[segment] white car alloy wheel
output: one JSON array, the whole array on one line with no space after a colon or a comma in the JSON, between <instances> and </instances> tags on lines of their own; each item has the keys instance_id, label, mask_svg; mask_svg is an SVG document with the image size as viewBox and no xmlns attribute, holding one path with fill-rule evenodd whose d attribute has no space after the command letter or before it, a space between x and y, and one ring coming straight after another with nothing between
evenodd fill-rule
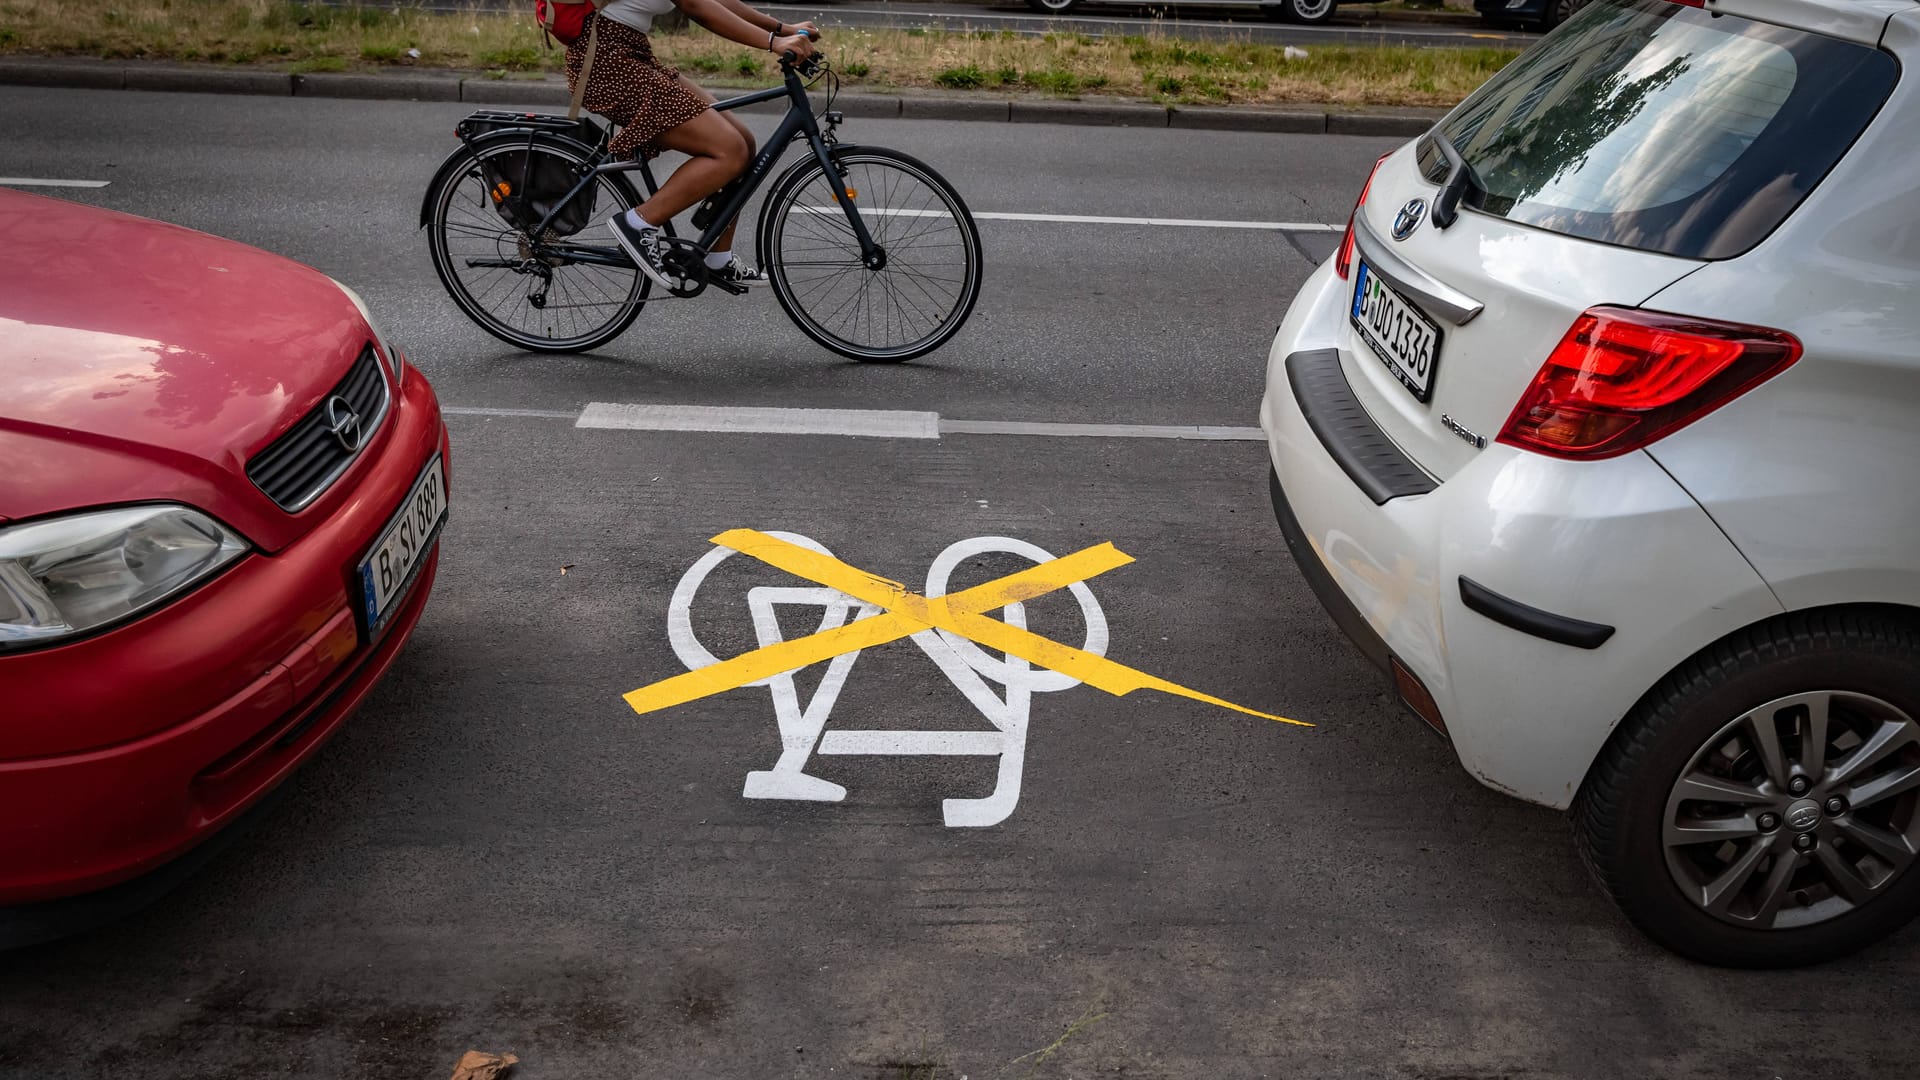
<instances>
[{"instance_id":1,"label":"white car alloy wheel","mask_svg":"<svg viewBox=\"0 0 1920 1080\"><path fill-rule=\"evenodd\" d=\"M1920 777L1920 765L1909 759L1920 750L1920 724L1898 707L1866 694L1824 690L1777 698L1731 721L1708 739L1672 786L1663 821L1668 870L1683 893L1716 919L1760 930L1808 926L1844 915L1877 898L1915 860L1916 800L1901 797Z\"/></svg>"},{"instance_id":2,"label":"white car alloy wheel","mask_svg":"<svg viewBox=\"0 0 1920 1080\"><path fill-rule=\"evenodd\" d=\"M1871 611L1826 611L1787 616L1733 637L1692 658L1656 687L1622 724L1586 782L1574 807L1576 834L1590 867L1630 918L1652 938L1682 954L1711 963L1745 967L1797 966L1837 958L1890 933L1920 913L1920 720L1920 624Z\"/></svg>"}]
</instances>

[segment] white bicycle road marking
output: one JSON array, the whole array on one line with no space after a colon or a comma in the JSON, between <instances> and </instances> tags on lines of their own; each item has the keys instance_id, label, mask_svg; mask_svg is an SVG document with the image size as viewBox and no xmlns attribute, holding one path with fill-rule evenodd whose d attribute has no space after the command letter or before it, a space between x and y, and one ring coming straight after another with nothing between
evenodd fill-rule
<instances>
[{"instance_id":1,"label":"white bicycle road marking","mask_svg":"<svg viewBox=\"0 0 1920 1080\"><path fill-rule=\"evenodd\" d=\"M1032 696L1076 687L1080 680L1009 655L996 656L961 636L936 628L912 634L911 639L995 729L991 731L876 730L823 732L861 649L833 657L811 699L802 704L792 670L744 685L769 687L780 739L780 752L772 768L748 772L743 789L744 798L839 802L847 796L845 787L804 771L812 755L999 756L996 786L987 797L943 799L943 820L948 827L987 827L1010 817L1020 796ZM823 610L816 634L880 614L881 609L828 587L758 587L748 590L746 600L761 649L784 640L776 609L782 606L817 606ZM679 580L668 608L668 639L678 659L692 672L721 662L701 644L692 626L692 608L700 587L714 569L737 553L727 547L705 553ZM991 553L1011 554L1040 563L1056 557L1032 543L1007 537L979 537L952 543L929 566L924 596L944 597L953 571L968 559ZM1103 610L1084 581L1068 586L1087 624L1082 650L1104 657L1110 637ZM814 540L794 533L770 532L774 536L831 558L833 553ZM1025 605L1015 602L1001 609L1005 623L1025 629Z\"/></svg>"}]
</instances>

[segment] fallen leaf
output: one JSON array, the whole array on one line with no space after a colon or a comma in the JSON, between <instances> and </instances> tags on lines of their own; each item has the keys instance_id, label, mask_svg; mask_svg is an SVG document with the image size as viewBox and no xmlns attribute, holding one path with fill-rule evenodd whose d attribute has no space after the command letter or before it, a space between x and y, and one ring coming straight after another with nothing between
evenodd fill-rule
<instances>
[{"instance_id":1,"label":"fallen leaf","mask_svg":"<svg viewBox=\"0 0 1920 1080\"><path fill-rule=\"evenodd\" d=\"M519 1060L516 1055L510 1053L499 1055L470 1050L464 1053L449 1080L500 1080Z\"/></svg>"},{"instance_id":2,"label":"fallen leaf","mask_svg":"<svg viewBox=\"0 0 1920 1080\"><path fill-rule=\"evenodd\" d=\"M560 567L560 573L563 577L577 564L565 564Z\"/></svg>"}]
</instances>

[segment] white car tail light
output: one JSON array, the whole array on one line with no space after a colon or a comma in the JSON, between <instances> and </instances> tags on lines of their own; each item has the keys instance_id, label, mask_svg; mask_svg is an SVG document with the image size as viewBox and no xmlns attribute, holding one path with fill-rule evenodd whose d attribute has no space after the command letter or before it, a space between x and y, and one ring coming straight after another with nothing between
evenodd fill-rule
<instances>
[{"instance_id":1,"label":"white car tail light","mask_svg":"<svg viewBox=\"0 0 1920 1080\"><path fill-rule=\"evenodd\" d=\"M1391 153L1380 157L1371 171L1357 198L1334 262L1334 267L1340 279L1348 279L1355 245L1354 220L1367 198L1372 180Z\"/></svg>"},{"instance_id":2,"label":"white car tail light","mask_svg":"<svg viewBox=\"0 0 1920 1080\"><path fill-rule=\"evenodd\" d=\"M1580 460L1609 458L1639 449L1711 412L1792 364L1802 353L1801 343L1790 334L1775 330L1662 313L1597 306L1582 313L1555 348L1507 420L1498 441L1556 457Z\"/></svg>"}]
</instances>

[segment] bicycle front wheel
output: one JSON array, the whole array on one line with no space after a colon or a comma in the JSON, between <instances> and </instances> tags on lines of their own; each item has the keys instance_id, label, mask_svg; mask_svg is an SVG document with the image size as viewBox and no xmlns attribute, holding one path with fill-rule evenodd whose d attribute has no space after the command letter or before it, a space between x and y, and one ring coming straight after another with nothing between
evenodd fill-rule
<instances>
[{"instance_id":1,"label":"bicycle front wheel","mask_svg":"<svg viewBox=\"0 0 1920 1080\"><path fill-rule=\"evenodd\" d=\"M574 232L535 237L530 229L497 211L489 177L518 179L541 170L577 175L589 165L588 155L566 140L519 136L481 140L466 150L461 166L442 170L440 188L430 193L429 245L434 268L453 300L477 325L499 339L533 352L566 353L590 350L613 340L637 319L651 283L637 268L574 260L568 251L578 248L583 254L616 255L618 250L599 222L637 205L634 190L615 173L600 176L555 219L578 218L567 222Z\"/></svg>"},{"instance_id":2,"label":"bicycle front wheel","mask_svg":"<svg viewBox=\"0 0 1920 1080\"><path fill-rule=\"evenodd\" d=\"M830 180L816 157L788 173L767 201L760 223L761 262L780 304L802 331L826 348L861 362L896 363L922 356L948 342L966 321L979 297L982 263L979 234L969 211L955 189L931 168L910 156L887 149L851 146L829 151L840 175ZM864 264L858 239L832 190L837 181L849 194L867 230L884 254L884 264L877 271Z\"/></svg>"}]
</instances>

